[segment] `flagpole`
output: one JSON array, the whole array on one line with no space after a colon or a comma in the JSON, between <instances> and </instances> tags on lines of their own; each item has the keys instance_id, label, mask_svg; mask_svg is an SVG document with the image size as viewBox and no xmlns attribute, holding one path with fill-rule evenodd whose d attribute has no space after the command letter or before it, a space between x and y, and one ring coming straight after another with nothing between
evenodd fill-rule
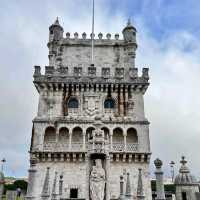
<instances>
[{"instance_id":1,"label":"flagpole","mask_svg":"<svg viewBox=\"0 0 200 200\"><path fill-rule=\"evenodd\" d=\"M94 64L94 0L92 0L92 39L91 37L92 41L92 50L91 54L92 60L92 64Z\"/></svg>"}]
</instances>

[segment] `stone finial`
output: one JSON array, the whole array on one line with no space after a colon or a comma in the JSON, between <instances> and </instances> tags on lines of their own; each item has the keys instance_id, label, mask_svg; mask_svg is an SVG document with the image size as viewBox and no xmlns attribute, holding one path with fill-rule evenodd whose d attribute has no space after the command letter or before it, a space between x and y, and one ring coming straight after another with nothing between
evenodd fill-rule
<instances>
[{"instance_id":1,"label":"stone finial","mask_svg":"<svg viewBox=\"0 0 200 200\"><path fill-rule=\"evenodd\" d=\"M103 34L101 33L100 34L99 32L98 37L101 41L103 37Z\"/></svg>"},{"instance_id":2,"label":"stone finial","mask_svg":"<svg viewBox=\"0 0 200 200\"><path fill-rule=\"evenodd\" d=\"M76 31L74 34L74 38L77 39L78 39L78 33Z\"/></svg>"},{"instance_id":3,"label":"stone finial","mask_svg":"<svg viewBox=\"0 0 200 200\"><path fill-rule=\"evenodd\" d=\"M87 36L88 35L84 32L82 35L82 39L84 39L85 40Z\"/></svg>"},{"instance_id":4,"label":"stone finial","mask_svg":"<svg viewBox=\"0 0 200 200\"><path fill-rule=\"evenodd\" d=\"M60 175L59 186L59 195L61 196L62 195L63 187L63 175Z\"/></svg>"},{"instance_id":5,"label":"stone finial","mask_svg":"<svg viewBox=\"0 0 200 200\"><path fill-rule=\"evenodd\" d=\"M34 72L34 76L42 75L41 74L41 67L39 66L34 66L35 70Z\"/></svg>"},{"instance_id":6,"label":"stone finial","mask_svg":"<svg viewBox=\"0 0 200 200\"><path fill-rule=\"evenodd\" d=\"M155 173L156 179L156 191L157 195L156 200L163 200L167 199L165 197L164 185L163 181L163 177L162 164L163 164L161 160L157 158L154 162L154 163L156 167Z\"/></svg>"},{"instance_id":7,"label":"stone finial","mask_svg":"<svg viewBox=\"0 0 200 200\"><path fill-rule=\"evenodd\" d=\"M52 200L56 200L57 198L57 190L56 192L57 188L57 172L55 172L55 175L52 189Z\"/></svg>"},{"instance_id":8,"label":"stone finial","mask_svg":"<svg viewBox=\"0 0 200 200\"><path fill-rule=\"evenodd\" d=\"M156 167L157 168L161 168L163 164L161 160L158 158L154 161L154 163Z\"/></svg>"},{"instance_id":9,"label":"stone finial","mask_svg":"<svg viewBox=\"0 0 200 200\"><path fill-rule=\"evenodd\" d=\"M49 172L50 168L48 166L47 168L44 182L41 196L43 200L45 200L49 198L50 194L49 180L50 178Z\"/></svg>"},{"instance_id":10,"label":"stone finial","mask_svg":"<svg viewBox=\"0 0 200 200\"><path fill-rule=\"evenodd\" d=\"M136 42L136 32L137 32L135 27L133 26L132 25L130 20L129 18L127 25L123 30L122 32L124 37L125 42Z\"/></svg>"},{"instance_id":11,"label":"stone finial","mask_svg":"<svg viewBox=\"0 0 200 200\"><path fill-rule=\"evenodd\" d=\"M121 198L124 194L124 182L122 174L120 177L120 196Z\"/></svg>"},{"instance_id":12,"label":"stone finial","mask_svg":"<svg viewBox=\"0 0 200 200\"><path fill-rule=\"evenodd\" d=\"M117 34L119 33L115 34L115 40L119 40L119 34Z\"/></svg>"},{"instance_id":13,"label":"stone finial","mask_svg":"<svg viewBox=\"0 0 200 200\"><path fill-rule=\"evenodd\" d=\"M131 26L131 19L129 18L128 17L127 26Z\"/></svg>"},{"instance_id":14,"label":"stone finial","mask_svg":"<svg viewBox=\"0 0 200 200\"><path fill-rule=\"evenodd\" d=\"M109 33L107 33L106 37L109 41L111 38L111 34Z\"/></svg>"},{"instance_id":15,"label":"stone finial","mask_svg":"<svg viewBox=\"0 0 200 200\"><path fill-rule=\"evenodd\" d=\"M54 23L54 25L60 25L59 20L59 18L57 16L56 19Z\"/></svg>"},{"instance_id":16,"label":"stone finial","mask_svg":"<svg viewBox=\"0 0 200 200\"><path fill-rule=\"evenodd\" d=\"M70 39L70 33L68 31L66 34L66 39Z\"/></svg>"},{"instance_id":17,"label":"stone finial","mask_svg":"<svg viewBox=\"0 0 200 200\"><path fill-rule=\"evenodd\" d=\"M142 71L142 77L146 79L147 80L149 80L149 68L143 68Z\"/></svg>"},{"instance_id":18,"label":"stone finial","mask_svg":"<svg viewBox=\"0 0 200 200\"><path fill-rule=\"evenodd\" d=\"M127 173L126 187L126 191L125 196L128 198L130 198L131 194L131 190L130 179L130 175L131 174Z\"/></svg>"},{"instance_id":19,"label":"stone finial","mask_svg":"<svg viewBox=\"0 0 200 200\"><path fill-rule=\"evenodd\" d=\"M143 200L144 198L143 181L142 183L142 169L140 168L137 170L139 171L138 175L138 179L137 192L137 196L138 200Z\"/></svg>"},{"instance_id":20,"label":"stone finial","mask_svg":"<svg viewBox=\"0 0 200 200\"><path fill-rule=\"evenodd\" d=\"M90 39L95 38L95 34L94 33L92 34L91 32L90 37L92 38Z\"/></svg>"}]
</instances>

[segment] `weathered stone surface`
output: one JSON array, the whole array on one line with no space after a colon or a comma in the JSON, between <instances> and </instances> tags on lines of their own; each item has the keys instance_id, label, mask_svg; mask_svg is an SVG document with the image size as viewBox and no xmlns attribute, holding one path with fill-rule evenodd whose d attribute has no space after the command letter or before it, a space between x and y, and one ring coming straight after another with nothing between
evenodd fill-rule
<instances>
[{"instance_id":1,"label":"weathered stone surface","mask_svg":"<svg viewBox=\"0 0 200 200\"><path fill-rule=\"evenodd\" d=\"M74 34L74 38L70 38L70 34L66 33L66 38L63 37L63 29L57 20L50 28L49 46L49 66L45 66L45 74L41 74L41 70L39 66L35 66L34 83L39 93L38 113L33 122L33 129L31 149L31 167L29 172L30 180L34 180L34 184L29 183L29 193L32 199L41 199L41 197L48 200L57 198L66 199L73 197L89 200L91 198L90 189L92 184L90 177L94 160L102 159L102 168L105 172L105 187L104 194L96 194L100 200L105 196L105 200L116 199L120 197L120 183L119 178L121 174L124 179L124 185L127 185L127 173L129 174L128 193L126 197L137 198L138 168L142 168L143 186L144 194L146 200L151 200L151 189L148 169L150 158L149 123L145 116L143 96L149 84L149 79L148 70L144 69L141 76L138 76L138 71L135 67L135 58L137 46L135 28L128 24L123 31L124 37L122 41L117 34L114 39L108 34L105 40L102 34L98 35L99 39L94 39L94 61L91 65L91 39L87 38L86 33L78 37L78 33ZM57 176L62 178L55 178L55 171Z\"/></svg>"}]
</instances>

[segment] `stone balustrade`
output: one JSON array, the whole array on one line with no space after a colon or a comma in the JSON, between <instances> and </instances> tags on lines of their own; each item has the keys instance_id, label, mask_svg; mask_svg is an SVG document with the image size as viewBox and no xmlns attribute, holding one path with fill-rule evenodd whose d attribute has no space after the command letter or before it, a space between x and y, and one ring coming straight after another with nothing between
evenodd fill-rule
<instances>
[{"instance_id":1,"label":"stone balustrade","mask_svg":"<svg viewBox=\"0 0 200 200\"><path fill-rule=\"evenodd\" d=\"M76 152L82 152L90 148L92 148L92 146L89 146L87 143L85 149L83 143L77 143L79 142L73 143L71 143L71 147L70 149L70 145L65 143L58 143L54 142L52 143L45 143L43 147L43 150L48 152L49 151L54 151L65 152L69 151ZM136 143L126 143L126 146L124 143L120 142L114 142L112 145L112 151L111 148L110 144L110 151L115 152L136 152L138 149L138 144Z\"/></svg>"},{"instance_id":2,"label":"stone balustrade","mask_svg":"<svg viewBox=\"0 0 200 200\"><path fill-rule=\"evenodd\" d=\"M136 143L126 143L126 145L123 143L119 143L121 142L116 143L114 142L112 146L112 152L121 152L125 151L129 152L133 152L137 151L138 147L138 144Z\"/></svg>"}]
</instances>

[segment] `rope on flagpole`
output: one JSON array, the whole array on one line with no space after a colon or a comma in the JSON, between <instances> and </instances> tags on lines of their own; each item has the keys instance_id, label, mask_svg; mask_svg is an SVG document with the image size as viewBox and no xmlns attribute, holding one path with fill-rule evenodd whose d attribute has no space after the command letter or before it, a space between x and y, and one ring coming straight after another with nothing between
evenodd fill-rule
<instances>
[{"instance_id":1,"label":"rope on flagpole","mask_svg":"<svg viewBox=\"0 0 200 200\"><path fill-rule=\"evenodd\" d=\"M92 37L91 35L92 43L92 53L91 51L92 64L94 64L94 0L91 1L93 1L92 4Z\"/></svg>"}]
</instances>

